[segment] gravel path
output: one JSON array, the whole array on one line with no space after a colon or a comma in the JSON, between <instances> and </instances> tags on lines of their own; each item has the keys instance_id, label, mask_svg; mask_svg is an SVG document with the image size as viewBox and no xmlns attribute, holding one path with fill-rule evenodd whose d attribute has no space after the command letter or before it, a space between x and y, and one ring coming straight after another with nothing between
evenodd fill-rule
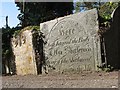
<instances>
[{"instance_id":1,"label":"gravel path","mask_svg":"<svg viewBox=\"0 0 120 90\"><path fill-rule=\"evenodd\" d=\"M2 87L5 88L118 88L118 73L117 71L115 72L108 72L110 73L104 72L99 72L87 73L71 74L55 74L39 75L32 75L20 76L16 75L10 76L3 76L2 79Z\"/></svg>"}]
</instances>

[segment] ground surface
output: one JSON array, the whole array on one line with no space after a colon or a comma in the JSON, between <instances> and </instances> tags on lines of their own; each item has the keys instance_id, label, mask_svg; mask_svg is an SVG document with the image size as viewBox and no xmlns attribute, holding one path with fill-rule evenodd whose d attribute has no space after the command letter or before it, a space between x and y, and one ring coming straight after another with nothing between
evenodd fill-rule
<instances>
[{"instance_id":1,"label":"ground surface","mask_svg":"<svg viewBox=\"0 0 120 90\"><path fill-rule=\"evenodd\" d=\"M19 76L15 75L11 76L3 76L2 79L2 87L5 88L118 88L118 72L116 71L112 72L108 72L110 73L102 72L92 72L91 74L91 72L75 74L55 74L39 75L33 75Z\"/></svg>"}]
</instances>

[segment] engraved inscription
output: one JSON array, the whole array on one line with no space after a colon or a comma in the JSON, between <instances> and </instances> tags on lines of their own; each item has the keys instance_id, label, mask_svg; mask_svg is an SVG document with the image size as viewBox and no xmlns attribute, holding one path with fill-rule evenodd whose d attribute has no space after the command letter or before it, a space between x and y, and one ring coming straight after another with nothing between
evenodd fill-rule
<instances>
[{"instance_id":1,"label":"engraved inscription","mask_svg":"<svg viewBox=\"0 0 120 90\"><path fill-rule=\"evenodd\" d=\"M92 51L92 49L90 48L81 48L78 46L74 48L69 46L65 46L64 48L63 46L63 50L58 49L60 48L55 49L51 49L49 52L50 57L51 56L60 55L64 55L66 53L69 54L82 53L86 53L87 51L87 53ZM65 53L63 53L64 51Z\"/></svg>"},{"instance_id":2,"label":"engraved inscription","mask_svg":"<svg viewBox=\"0 0 120 90\"><path fill-rule=\"evenodd\" d=\"M87 61L90 61L90 60L92 56L88 58L81 58L81 57L72 57L72 58L65 58L61 60L61 63L72 63L72 62L81 62L82 63L82 62L87 62ZM59 64L60 63L60 61L59 62L58 61L51 61L50 63L52 64L55 64L56 63ZM58 62L58 63L57 63Z\"/></svg>"},{"instance_id":3,"label":"engraved inscription","mask_svg":"<svg viewBox=\"0 0 120 90\"><path fill-rule=\"evenodd\" d=\"M74 29L71 29L67 30L59 30L60 35L70 35L74 34Z\"/></svg>"},{"instance_id":4,"label":"engraved inscription","mask_svg":"<svg viewBox=\"0 0 120 90\"><path fill-rule=\"evenodd\" d=\"M61 50L57 49L52 49L54 50L50 50L49 55L51 56L58 55L62 55L63 52Z\"/></svg>"},{"instance_id":5,"label":"engraved inscription","mask_svg":"<svg viewBox=\"0 0 120 90\"><path fill-rule=\"evenodd\" d=\"M89 38L87 37L77 37L79 38L74 38L67 40L62 41L58 40L57 40L52 43L52 42L47 45L50 46L57 46L62 45L60 46L71 44L80 43L84 42L82 43L87 42L89 42Z\"/></svg>"},{"instance_id":6,"label":"engraved inscription","mask_svg":"<svg viewBox=\"0 0 120 90\"><path fill-rule=\"evenodd\" d=\"M58 22L54 25L53 26L51 30L48 31L50 31L48 36L49 40L47 41L47 45L45 46L45 50L47 54L47 61L49 62L49 66L56 68L52 71L69 71L74 70L78 71L89 70L94 70L95 68L95 60L96 56L94 56L96 52L93 51L97 48L94 48L94 40L92 35L91 32L96 32L96 26L90 26L89 22L92 22L89 20L94 20L92 19L88 19L89 15L88 16L84 16L88 14L86 13L81 19L77 20L79 14L76 14L75 16L76 18L71 17L73 16L69 16L69 18L58 19ZM49 68L48 69L50 70L50 71L53 69ZM82 20L86 20L87 21L82 21ZM97 23L95 20L94 23ZM97 20L95 16L95 19ZM84 24L86 25L83 25Z\"/></svg>"},{"instance_id":7,"label":"engraved inscription","mask_svg":"<svg viewBox=\"0 0 120 90\"><path fill-rule=\"evenodd\" d=\"M52 38L48 41L47 45L48 49L47 50L48 54L48 58L49 64L56 68L60 65L59 69L61 67L63 67L62 64L68 64L74 63L71 65L75 65L75 63L84 64L89 62L90 64L91 60L92 62L93 56L91 56L92 51L92 47L89 47L91 46L87 43L91 42L91 40L88 35L84 33L84 27L77 22L72 20L67 20L69 21L64 21L58 24L54 27L52 32L51 32L50 38ZM52 33L56 34L58 36L54 36ZM66 65L65 68L69 68L69 64L67 67ZM76 25L75 27L73 26ZM86 55L88 56L85 56Z\"/></svg>"}]
</instances>

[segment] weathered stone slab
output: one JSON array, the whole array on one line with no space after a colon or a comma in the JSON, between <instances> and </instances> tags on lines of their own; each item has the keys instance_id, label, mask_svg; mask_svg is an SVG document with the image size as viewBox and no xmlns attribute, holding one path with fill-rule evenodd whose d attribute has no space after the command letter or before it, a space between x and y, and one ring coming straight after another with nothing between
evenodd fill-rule
<instances>
[{"instance_id":1,"label":"weathered stone slab","mask_svg":"<svg viewBox=\"0 0 120 90\"><path fill-rule=\"evenodd\" d=\"M16 72L17 75L22 75L33 74L37 75L37 70L35 57L35 53L33 47L32 36L33 38L31 31L32 30L26 30L22 32L20 36L19 34L17 38L13 38L12 41L12 45L13 51L15 58Z\"/></svg>"},{"instance_id":2,"label":"weathered stone slab","mask_svg":"<svg viewBox=\"0 0 120 90\"><path fill-rule=\"evenodd\" d=\"M91 10L87 11L70 15L53 20L43 23L40 24L41 30L44 34L45 34L47 43L45 46L45 56L46 64L48 67L48 72L53 71L58 72L62 72L77 71L77 72L86 70L87 71L92 71L97 70L97 65L100 65L101 63L101 56L100 43L99 38L97 34L98 28L98 16L96 8Z\"/></svg>"}]
</instances>

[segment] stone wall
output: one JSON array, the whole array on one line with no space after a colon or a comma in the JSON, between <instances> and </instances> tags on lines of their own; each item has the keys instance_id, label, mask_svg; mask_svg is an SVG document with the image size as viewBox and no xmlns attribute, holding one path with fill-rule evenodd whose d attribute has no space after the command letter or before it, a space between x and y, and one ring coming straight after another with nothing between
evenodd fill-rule
<instances>
[{"instance_id":1,"label":"stone wall","mask_svg":"<svg viewBox=\"0 0 120 90\"><path fill-rule=\"evenodd\" d=\"M19 36L18 34L17 38L13 38L12 40L12 44L13 52L15 57L13 58L15 58L16 70L17 75L21 75L32 74L37 74L36 62L35 57L35 53L33 47L32 36L33 38L31 31L32 30L27 30L23 31Z\"/></svg>"}]
</instances>

